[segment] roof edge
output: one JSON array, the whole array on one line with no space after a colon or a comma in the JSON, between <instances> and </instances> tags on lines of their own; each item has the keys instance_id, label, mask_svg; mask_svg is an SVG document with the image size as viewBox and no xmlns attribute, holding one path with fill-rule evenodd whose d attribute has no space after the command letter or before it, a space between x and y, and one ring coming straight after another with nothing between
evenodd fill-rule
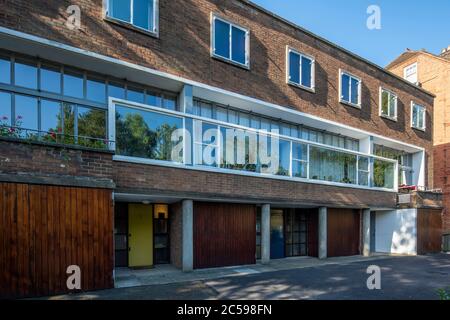
<instances>
[{"instance_id":1,"label":"roof edge","mask_svg":"<svg viewBox=\"0 0 450 320\"><path fill-rule=\"evenodd\" d=\"M405 84L426 94L434 98L436 96L432 93L402 78L392 73L384 68L373 62L362 57L357 54L350 51L320 36L300 26L293 22L288 20L265 8L249 0L239 0L239 1L248 5L296 29L332 47L333 47L354 58L373 67L389 76L393 77L395 79L399 80Z\"/></svg>"}]
</instances>

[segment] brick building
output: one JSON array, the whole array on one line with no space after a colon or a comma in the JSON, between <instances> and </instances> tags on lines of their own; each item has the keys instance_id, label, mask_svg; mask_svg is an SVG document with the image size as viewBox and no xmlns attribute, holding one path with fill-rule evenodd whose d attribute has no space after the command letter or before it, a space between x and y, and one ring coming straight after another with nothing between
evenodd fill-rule
<instances>
[{"instance_id":1,"label":"brick building","mask_svg":"<svg viewBox=\"0 0 450 320\"><path fill-rule=\"evenodd\" d=\"M448 109L450 105L450 89L448 86L450 79L450 47L442 50L441 55L435 55L424 50L415 51L409 49L388 65L387 69L397 75L408 78L436 96L434 103L433 134L434 150L434 187L443 189L443 198L445 210L443 217L443 227L445 232L450 233L450 215L449 211L450 205L450 192L448 180L450 164L447 155L450 143L450 132L448 126L450 115Z\"/></svg>"},{"instance_id":2,"label":"brick building","mask_svg":"<svg viewBox=\"0 0 450 320\"><path fill-rule=\"evenodd\" d=\"M0 202L3 222L0 227L1 296L30 296L66 292L66 266L77 265L83 271L81 290L113 287L118 268L144 268L168 262L185 271L201 268L258 263L291 256L311 256L321 258L377 252L415 254L439 251L441 242L441 211L439 195L422 192L397 194L407 186L433 186L433 94L248 1L178 0L118 1L114 0L40 1L5 0L0 10ZM77 28L78 7L81 20Z\"/></svg>"}]
</instances>

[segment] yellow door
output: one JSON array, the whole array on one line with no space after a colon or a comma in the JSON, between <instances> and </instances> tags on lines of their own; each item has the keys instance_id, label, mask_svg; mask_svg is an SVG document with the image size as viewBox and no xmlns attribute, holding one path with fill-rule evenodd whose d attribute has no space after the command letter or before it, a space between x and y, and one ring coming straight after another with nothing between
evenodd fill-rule
<instances>
[{"instance_id":1,"label":"yellow door","mask_svg":"<svg viewBox=\"0 0 450 320\"><path fill-rule=\"evenodd\" d=\"M128 209L129 235L129 267L149 267L153 265L153 214L151 205L135 204L129 204Z\"/></svg>"}]
</instances>

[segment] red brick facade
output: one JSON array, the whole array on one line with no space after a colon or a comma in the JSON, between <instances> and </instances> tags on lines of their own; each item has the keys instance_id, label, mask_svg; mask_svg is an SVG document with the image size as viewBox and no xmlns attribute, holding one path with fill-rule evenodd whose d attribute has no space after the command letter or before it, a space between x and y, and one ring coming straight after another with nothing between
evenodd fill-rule
<instances>
[{"instance_id":1,"label":"red brick facade","mask_svg":"<svg viewBox=\"0 0 450 320\"><path fill-rule=\"evenodd\" d=\"M433 97L355 57L280 20L244 1L184 0L160 0L159 23L160 37L156 38L118 25L103 19L102 0L82 0L71 3L62 0L34 2L18 0L3 0L0 25L17 30L159 70L298 110L425 148L428 172L427 184L432 185L432 131L421 132L410 128L410 100L427 106L427 129L432 127ZM88 154L78 151L70 151L68 163L64 164L63 155L36 147L31 155L24 151L24 145L10 147L11 158L26 160L1 163L1 171L18 172L22 170L42 173L113 178L119 190L133 190L137 192L179 192L208 197L224 197L261 199L263 194L266 200L317 203L327 203L331 205L363 207L368 206L394 205L395 197L390 193L318 185L279 180L185 170L112 162L110 154ZM250 71L210 58L210 13L215 13L250 29ZM286 49L287 45L314 57L316 61L316 93L312 93L287 85L285 79ZM342 105L338 100L338 76L340 67L362 78L362 109ZM395 90L399 99L398 122L379 117L378 98L380 86ZM78 31L71 31L65 25L67 15L65 11L70 4L78 4L81 8L82 29ZM42 161L43 152L48 161ZM323 194L329 195L329 199L324 199Z\"/></svg>"},{"instance_id":2,"label":"red brick facade","mask_svg":"<svg viewBox=\"0 0 450 320\"><path fill-rule=\"evenodd\" d=\"M428 179L427 184L432 185L432 167L431 154L432 136L431 131L421 132L410 128L410 100L427 106L427 129L432 126L433 100L431 96L364 62L337 48L270 15L245 1L235 0L226 1L208 0L160 0L159 21L159 39L103 20L102 0L82 0L69 2L64 0L31 2L22 0L3 0L0 25L84 49L166 72L298 110L426 148L427 152ZM210 57L210 18L212 11L250 29L250 71L217 60ZM316 58L316 93L312 93L287 85L285 78L285 54L287 45ZM338 103L338 72L341 68L362 78L362 108L358 109ZM396 91L399 98L398 122L380 118L378 106L379 85ZM71 31L65 25L67 16L66 7L75 3L81 7L81 31Z\"/></svg>"}]
</instances>

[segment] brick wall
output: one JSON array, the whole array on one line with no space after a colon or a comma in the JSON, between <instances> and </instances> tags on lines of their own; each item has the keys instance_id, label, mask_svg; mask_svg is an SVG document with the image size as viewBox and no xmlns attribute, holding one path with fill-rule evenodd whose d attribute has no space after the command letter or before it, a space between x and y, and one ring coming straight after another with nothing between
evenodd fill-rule
<instances>
[{"instance_id":1,"label":"brick wall","mask_svg":"<svg viewBox=\"0 0 450 320\"><path fill-rule=\"evenodd\" d=\"M28 142L23 142L0 140L0 174L22 176L26 176L30 179L43 176L53 176L60 177L55 181L65 182L61 176L68 177L74 177L75 181L84 178L94 181L99 180L111 180L113 167L112 164L112 154L108 152L101 152L82 149L77 149L68 147L64 148L56 146L26 143Z\"/></svg>"},{"instance_id":2,"label":"brick wall","mask_svg":"<svg viewBox=\"0 0 450 320\"><path fill-rule=\"evenodd\" d=\"M396 204L396 194L391 192L384 192L314 184L239 175L207 172L195 170L182 169L130 163L114 162L114 180L117 187L116 192L123 193L136 193L175 196L186 198L217 200L228 199L234 201L240 200L245 201L266 202L282 204L301 205L309 204L313 206L324 205L339 207L363 208L368 207L389 207L394 208Z\"/></svg>"},{"instance_id":3,"label":"brick wall","mask_svg":"<svg viewBox=\"0 0 450 320\"><path fill-rule=\"evenodd\" d=\"M412 99L427 106L428 120L427 127L431 127L433 118L432 97L304 32L289 25L240 0L219 1L215 0L160 0L160 38L155 38L103 20L102 0L80 0L76 1L60 0L27 1L22 0L3 0L0 25L127 61L157 69L166 72L298 110L413 144L425 147L431 158L431 131L422 132L411 129L409 124L410 114L409 104ZM251 35L251 70L245 70L217 60L210 57L210 19L211 11L250 29ZM285 53L286 45L316 57L316 94L285 84ZM363 78L361 110L338 103L338 73L339 67ZM399 120L395 122L379 117L378 98L380 84L395 91L399 98ZM66 8L72 4L80 5L82 30L72 31L65 27L67 15ZM432 185L432 161L428 161L430 176L427 184Z\"/></svg>"}]
</instances>

